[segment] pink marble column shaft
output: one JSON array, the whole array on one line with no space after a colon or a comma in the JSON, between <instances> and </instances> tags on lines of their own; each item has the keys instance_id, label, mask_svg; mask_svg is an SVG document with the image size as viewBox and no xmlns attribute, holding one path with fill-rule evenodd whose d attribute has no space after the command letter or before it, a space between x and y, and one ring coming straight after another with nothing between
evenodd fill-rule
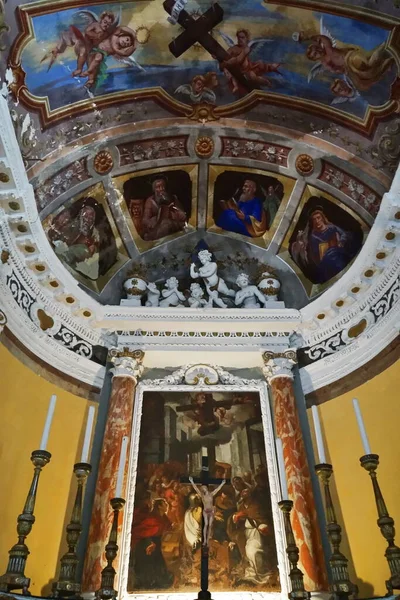
<instances>
[{"instance_id":1,"label":"pink marble column shaft","mask_svg":"<svg viewBox=\"0 0 400 600\"><path fill-rule=\"evenodd\" d=\"M264 372L269 382L273 403L276 434L282 441L289 497L294 503L292 514L292 527L300 554L299 567L303 571L305 587L309 591L326 590L328 586L325 563L324 559L312 485L301 427L296 405L293 385L292 368L296 362L296 355L294 351L289 350L282 354L275 355L269 352L264 353L265 368Z\"/></svg>"},{"instance_id":2,"label":"pink marble column shaft","mask_svg":"<svg viewBox=\"0 0 400 600\"><path fill-rule=\"evenodd\" d=\"M139 377L143 368L141 364L144 355L142 351L124 351L114 351L110 358L115 365L111 371L113 375L112 386L107 418L102 447L91 519L82 583L82 591L87 592L95 591L100 587L101 571L106 563L104 554L105 546L108 540L113 516L110 501L115 495L115 490L122 438L131 435L135 388ZM122 494L125 499L126 476ZM128 469L128 460L126 466L126 474Z\"/></svg>"}]
</instances>

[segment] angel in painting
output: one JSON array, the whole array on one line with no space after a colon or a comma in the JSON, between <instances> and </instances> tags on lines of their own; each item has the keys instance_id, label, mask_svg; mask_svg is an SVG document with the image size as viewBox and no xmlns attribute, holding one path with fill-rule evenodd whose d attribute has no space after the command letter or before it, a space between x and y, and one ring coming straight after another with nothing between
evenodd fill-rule
<instances>
[{"instance_id":1,"label":"angel in painting","mask_svg":"<svg viewBox=\"0 0 400 600\"><path fill-rule=\"evenodd\" d=\"M105 80L107 69L105 61L108 56L132 66L144 70L131 56L136 48L136 34L131 28L120 26L120 15L118 19L113 12L105 11L98 17L90 10L77 11L77 17L84 20L86 24L84 30L73 24L62 33L56 46L50 53L49 70L59 55L64 53L67 48L73 47L77 58L77 67L72 73L73 77L83 76L88 78L86 85L88 87L99 85ZM41 61L42 62L48 58L49 54L46 54ZM88 68L84 71L85 64Z\"/></svg>"},{"instance_id":2,"label":"angel in painting","mask_svg":"<svg viewBox=\"0 0 400 600\"><path fill-rule=\"evenodd\" d=\"M203 102L207 102L211 104L216 104L216 96L213 90L218 84L217 73L209 71L204 75L196 75L189 83L181 85L175 90L175 94L181 94L187 96L193 104Z\"/></svg>"},{"instance_id":3,"label":"angel in painting","mask_svg":"<svg viewBox=\"0 0 400 600\"><path fill-rule=\"evenodd\" d=\"M250 54L255 48L272 41L272 40L264 38L254 38L252 41L248 29L239 29L236 33L237 43L229 36L221 31L219 33L223 39L229 46L227 50L228 58L220 63L220 68L228 80L233 93L240 91L240 85L228 69L229 66L237 66L246 77L257 85L263 87L272 87L271 80L263 75L273 72L280 74L279 69L280 63L269 63L259 60L253 62L250 58Z\"/></svg>"},{"instance_id":4,"label":"angel in painting","mask_svg":"<svg viewBox=\"0 0 400 600\"><path fill-rule=\"evenodd\" d=\"M347 76L354 88L359 91L367 91L384 76L394 63L394 59L388 51L385 42L369 51L354 45L342 44L338 47L338 42L324 25L322 16L320 22L320 34L306 37L301 33L293 33L293 39L299 41L312 41L306 51L307 58L315 63L308 74L308 83L324 71Z\"/></svg>"}]
</instances>

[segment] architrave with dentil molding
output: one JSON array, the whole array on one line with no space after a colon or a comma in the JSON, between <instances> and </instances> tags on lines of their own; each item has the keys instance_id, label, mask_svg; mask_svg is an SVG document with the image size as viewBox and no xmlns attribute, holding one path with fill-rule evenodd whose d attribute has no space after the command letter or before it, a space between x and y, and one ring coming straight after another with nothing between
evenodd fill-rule
<instances>
[{"instance_id":1,"label":"architrave with dentil molding","mask_svg":"<svg viewBox=\"0 0 400 600\"><path fill-rule=\"evenodd\" d=\"M282 590L280 593L261 592L237 592L229 593L229 598L240 600L280 600L289 594L289 569L285 550L286 544L283 519L277 503L281 500L281 494L275 450L274 436L267 385L265 381L244 379L231 374L218 366L203 364L195 364L183 367L162 379L142 380L136 388L128 472L126 506L124 510L122 533L120 543L120 553L117 588L120 600L167 600L172 597L171 593L128 593L127 588L133 512L140 439L140 429L144 394L148 391L173 392L237 392L250 391L259 393L262 417L267 465L271 494L273 519L275 534L279 571ZM193 600L193 593L173 593L173 600ZM220 592L212 593L216 600L228 600L228 594Z\"/></svg>"}]
</instances>

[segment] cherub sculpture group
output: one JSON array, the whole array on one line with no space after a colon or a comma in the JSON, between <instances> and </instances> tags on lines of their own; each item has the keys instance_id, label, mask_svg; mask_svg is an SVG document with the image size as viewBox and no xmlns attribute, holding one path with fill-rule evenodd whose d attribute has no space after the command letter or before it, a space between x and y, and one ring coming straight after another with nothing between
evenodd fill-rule
<instances>
[{"instance_id":1,"label":"cherub sculpture group","mask_svg":"<svg viewBox=\"0 0 400 600\"><path fill-rule=\"evenodd\" d=\"M180 283L175 276L170 277L165 281L163 289L160 291L155 283L148 283L137 278L126 280L124 286L129 299L132 299L132 304L136 306L141 303L140 296L147 295L146 306L153 307L174 307L209 308L216 306L222 308L227 308L226 298L231 298L229 306L250 309L265 307L272 301L276 301L279 288L279 281L266 270L263 274L262 282L258 286L251 284L249 276L243 272L238 275L235 283L239 289L236 291L230 288L225 281L218 273L218 266L211 252L206 249L201 249L197 255L199 264L192 262L190 266L190 275L192 279L202 281L205 288L197 281L193 282L190 286L190 296L179 289ZM268 290L265 286L265 280L268 276L272 278L275 288L269 284ZM132 281L137 282L134 288Z\"/></svg>"}]
</instances>

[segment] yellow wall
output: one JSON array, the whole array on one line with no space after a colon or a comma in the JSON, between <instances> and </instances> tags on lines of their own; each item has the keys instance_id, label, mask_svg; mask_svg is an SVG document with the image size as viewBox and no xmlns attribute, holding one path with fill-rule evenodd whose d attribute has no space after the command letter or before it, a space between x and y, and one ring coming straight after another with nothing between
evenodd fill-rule
<instances>
[{"instance_id":1,"label":"yellow wall","mask_svg":"<svg viewBox=\"0 0 400 600\"><path fill-rule=\"evenodd\" d=\"M352 580L360 586L360 597L386 594L385 581L389 576L389 569L384 554L386 543L376 523L377 515L371 481L369 475L359 464L359 459L364 453L352 405L352 398L358 398L372 452L380 455L380 465L378 469L378 480L389 512L397 524L397 545L400 545L400 446L399 439L400 405L399 397L400 383L400 364L394 364L384 372L354 390L324 404L318 408L322 425L328 462L332 463L334 470L332 489L338 520L344 531L344 540L342 550L350 560ZM310 426L312 430L312 419L309 413Z\"/></svg>"},{"instance_id":2,"label":"yellow wall","mask_svg":"<svg viewBox=\"0 0 400 600\"><path fill-rule=\"evenodd\" d=\"M31 553L28 559L25 574L31 578L31 592L35 595L47 595L50 590L49 585L58 571L60 553L66 551L64 529L75 491L75 482L71 476L74 463L79 460L89 402L51 384L17 360L4 346L0 344L1 397L0 432L0 575L6 570L9 549L16 541L16 518L22 511L33 473L33 466L30 460L31 451L38 449L51 393L58 396L47 449L52 455L50 463L43 469L40 479L35 511L36 521L26 543Z\"/></svg>"}]
</instances>

